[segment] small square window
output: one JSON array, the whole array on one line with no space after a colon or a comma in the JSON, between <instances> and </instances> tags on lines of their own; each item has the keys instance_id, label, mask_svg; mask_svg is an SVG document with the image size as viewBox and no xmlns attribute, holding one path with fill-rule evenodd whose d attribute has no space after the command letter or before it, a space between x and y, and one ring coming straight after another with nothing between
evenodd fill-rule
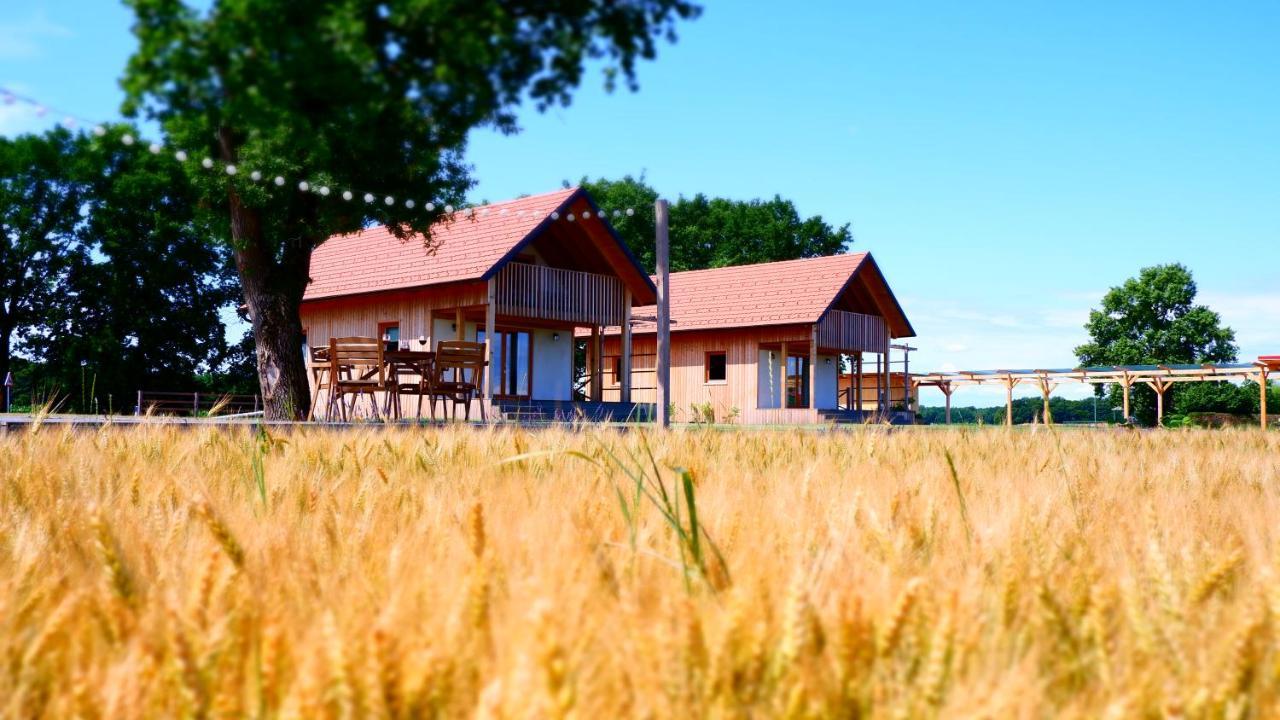
<instances>
[{"instance_id":1,"label":"small square window","mask_svg":"<svg viewBox=\"0 0 1280 720\"><path fill-rule=\"evenodd\" d=\"M725 352L710 352L706 354L705 365L705 381L708 383L724 383L727 379L727 360Z\"/></svg>"}]
</instances>

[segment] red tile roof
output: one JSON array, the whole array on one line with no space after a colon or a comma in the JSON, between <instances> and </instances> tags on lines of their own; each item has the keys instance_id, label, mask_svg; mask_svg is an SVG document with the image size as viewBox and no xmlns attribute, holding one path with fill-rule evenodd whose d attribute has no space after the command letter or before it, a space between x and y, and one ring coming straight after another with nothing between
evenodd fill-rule
<instances>
[{"instance_id":1,"label":"red tile roof","mask_svg":"<svg viewBox=\"0 0 1280 720\"><path fill-rule=\"evenodd\" d=\"M672 332L774 325L817 323L855 274L868 268L876 283L883 284L883 279L868 252L671 273L670 280ZM633 333L650 333L655 331L656 306L636 307L632 314L637 322L633 326ZM883 290L893 305L892 312L898 316L892 319L900 330L895 337L915 335L885 284Z\"/></svg>"},{"instance_id":2,"label":"red tile roof","mask_svg":"<svg viewBox=\"0 0 1280 720\"><path fill-rule=\"evenodd\" d=\"M310 268L311 281L303 296L307 300L481 279L517 245L537 229L549 216L579 192L576 187L484 206L470 219L461 211L431 227L431 235L437 246L433 254L418 238L400 241L384 227L372 228L348 235L331 238L316 248L312 256Z\"/></svg>"}]
</instances>

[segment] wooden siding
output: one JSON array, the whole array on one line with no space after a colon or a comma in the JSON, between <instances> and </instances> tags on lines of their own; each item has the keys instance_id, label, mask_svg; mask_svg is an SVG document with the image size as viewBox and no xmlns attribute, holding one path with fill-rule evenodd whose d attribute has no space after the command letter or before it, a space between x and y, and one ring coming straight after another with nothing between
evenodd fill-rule
<instances>
[{"instance_id":1,"label":"wooden siding","mask_svg":"<svg viewBox=\"0 0 1280 720\"><path fill-rule=\"evenodd\" d=\"M484 283L469 284L431 288L418 291L388 294L384 296L374 295L303 304L300 314L309 346L327 345L330 338L348 336L373 336L379 323L399 321L401 339L416 341L419 336L431 336L432 332L428 325L428 315L431 311L480 306L486 302L486 287ZM435 317L439 319L453 318L436 311Z\"/></svg>"},{"instance_id":2,"label":"wooden siding","mask_svg":"<svg viewBox=\"0 0 1280 720\"><path fill-rule=\"evenodd\" d=\"M820 349L843 353L868 352L883 352L887 339L887 328L884 319L878 316L832 309L823 316L818 325L818 345Z\"/></svg>"},{"instance_id":3,"label":"wooden siding","mask_svg":"<svg viewBox=\"0 0 1280 720\"><path fill-rule=\"evenodd\" d=\"M694 405L710 404L718 421L726 421L732 416L734 422L744 424L789 424L818 422L818 415L815 409L759 408L757 394L758 358L762 343L768 347L784 342L807 357L810 340L810 326L789 325L747 329L696 331L673 333L671 345L671 399L675 407L674 422L686 422L692 419ZM653 367L656 339L652 334L633 338L634 363L632 400L639 403L655 403ZM614 335L606 338L604 353L606 364L604 401L618 400L621 386L611 374L612 360L620 352L620 337ZM707 352L724 352L726 356L726 382L709 384L705 379L704 365Z\"/></svg>"},{"instance_id":4,"label":"wooden siding","mask_svg":"<svg viewBox=\"0 0 1280 720\"><path fill-rule=\"evenodd\" d=\"M510 262L496 276L496 307L499 314L600 326L618 326L622 323L625 288L619 277L523 263Z\"/></svg>"}]
</instances>

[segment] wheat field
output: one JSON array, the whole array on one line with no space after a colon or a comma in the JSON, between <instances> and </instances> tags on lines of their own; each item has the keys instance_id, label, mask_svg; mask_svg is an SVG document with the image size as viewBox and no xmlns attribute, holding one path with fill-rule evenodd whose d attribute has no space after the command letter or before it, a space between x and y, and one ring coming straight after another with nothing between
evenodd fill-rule
<instances>
[{"instance_id":1,"label":"wheat field","mask_svg":"<svg viewBox=\"0 0 1280 720\"><path fill-rule=\"evenodd\" d=\"M0 709L5 717L591 718L800 717L1268 717L1280 712L1280 536L1280 434L1255 431L1071 432L867 430L845 433L674 431L665 436L591 429L306 430L266 435L249 430L146 428L69 431L47 427L0 436Z\"/></svg>"}]
</instances>

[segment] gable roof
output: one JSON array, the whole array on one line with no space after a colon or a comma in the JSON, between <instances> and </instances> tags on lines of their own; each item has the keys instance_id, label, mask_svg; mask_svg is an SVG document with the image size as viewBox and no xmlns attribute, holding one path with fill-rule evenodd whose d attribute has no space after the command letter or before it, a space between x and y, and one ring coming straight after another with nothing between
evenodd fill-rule
<instances>
[{"instance_id":1,"label":"gable roof","mask_svg":"<svg viewBox=\"0 0 1280 720\"><path fill-rule=\"evenodd\" d=\"M473 215L460 210L431 226L432 249L417 236L401 241L383 225L328 239L313 251L310 266L310 281L304 293L304 301L488 279L551 223L550 214L580 203L590 207L599 218L598 208L582 188L570 188L482 206ZM655 290L650 279L607 221L591 220L605 228L618 248L604 253L624 281L642 291L637 294L651 298Z\"/></svg>"},{"instance_id":2,"label":"gable roof","mask_svg":"<svg viewBox=\"0 0 1280 720\"><path fill-rule=\"evenodd\" d=\"M670 278L672 332L777 325L816 323L852 283L867 282L873 299L888 322L893 337L912 337L914 331L869 253L864 252L793 260L671 273ZM635 333L655 332L656 306L635 309L638 322L632 327Z\"/></svg>"}]
</instances>

